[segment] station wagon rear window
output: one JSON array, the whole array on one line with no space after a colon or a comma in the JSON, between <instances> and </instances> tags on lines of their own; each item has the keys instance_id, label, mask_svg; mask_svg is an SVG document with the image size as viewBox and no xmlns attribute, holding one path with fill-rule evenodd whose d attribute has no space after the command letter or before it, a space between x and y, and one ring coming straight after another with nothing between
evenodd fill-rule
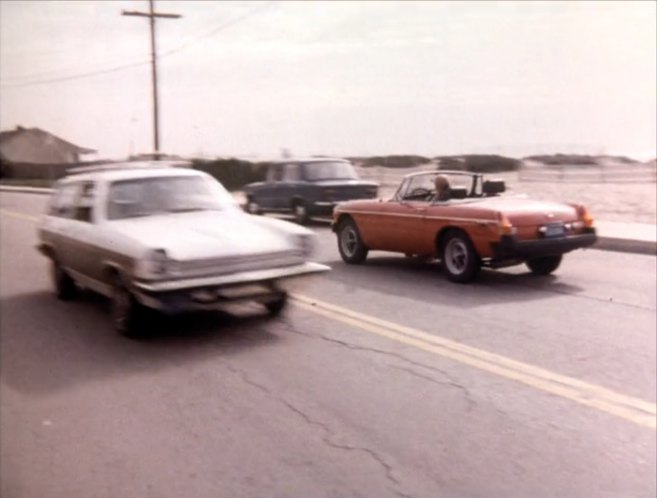
<instances>
[{"instance_id":1,"label":"station wagon rear window","mask_svg":"<svg viewBox=\"0 0 657 498\"><path fill-rule=\"evenodd\" d=\"M109 189L107 218L111 220L139 217L168 213L210 210L222 210L232 203L231 197L222 187L203 177L191 176L170 176L116 181L111 184Z\"/></svg>"}]
</instances>

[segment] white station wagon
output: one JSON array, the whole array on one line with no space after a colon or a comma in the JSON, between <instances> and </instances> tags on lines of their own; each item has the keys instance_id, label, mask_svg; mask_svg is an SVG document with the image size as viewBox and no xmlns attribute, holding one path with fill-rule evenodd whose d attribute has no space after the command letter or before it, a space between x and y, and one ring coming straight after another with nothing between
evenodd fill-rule
<instances>
[{"instance_id":1,"label":"white station wagon","mask_svg":"<svg viewBox=\"0 0 657 498\"><path fill-rule=\"evenodd\" d=\"M285 307L290 284L330 269L326 266L308 261L316 246L316 235L308 229L277 219L258 217L244 213L223 186L208 174L173 163L148 163L128 163L78 169L55 184L48 211L39 224L39 250L51 260L55 292L62 301L74 298L79 285L111 298L113 322L118 331L128 336L137 336L145 332L143 320L145 308L151 308L167 313L199 309L212 309L237 300L249 300L261 303L274 315Z\"/></svg>"}]
</instances>

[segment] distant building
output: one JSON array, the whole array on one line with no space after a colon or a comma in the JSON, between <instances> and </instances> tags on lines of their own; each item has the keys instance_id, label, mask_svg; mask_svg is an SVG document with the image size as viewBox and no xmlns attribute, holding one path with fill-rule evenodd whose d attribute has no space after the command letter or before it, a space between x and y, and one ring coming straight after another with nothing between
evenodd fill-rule
<instances>
[{"instance_id":1,"label":"distant building","mask_svg":"<svg viewBox=\"0 0 657 498\"><path fill-rule=\"evenodd\" d=\"M0 161L12 163L43 164L73 164L81 162L81 156L87 154L93 154L98 151L75 145L39 128L24 128L18 125L17 129L0 132Z\"/></svg>"}]
</instances>

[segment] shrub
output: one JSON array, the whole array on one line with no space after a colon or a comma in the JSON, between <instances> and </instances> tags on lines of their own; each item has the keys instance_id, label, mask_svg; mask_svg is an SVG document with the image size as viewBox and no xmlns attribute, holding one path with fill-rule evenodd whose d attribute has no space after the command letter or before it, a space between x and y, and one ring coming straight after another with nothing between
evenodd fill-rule
<instances>
[{"instance_id":1,"label":"shrub","mask_svg":"<svg viewBox=\"0 0 657 498\"><path fill-rule=\"evenodd\" d=\"M521 161L516 159L497 155L464 155L462 156L444 156L438 157L439 163L438 169L448 170L462 170L480 173L492 173L510 171L517 171L521 166Z\"/></svg>"},{"instance_id":2,"label":"shrub","mask_svg":"<svg viewBox=\"0 0 657 498\"><path fill-rule=\"evenodd\" d=\"M264 180L268 163L253 163L246 161L232 158L230 159L219 159L209 161L196 159L192 161L192 168L208 173L222 183L225 188L232 191L242 188L245 184Z\"/></svg>"},{"instance_id":3,"label":"shrub","mask_svg":"<svg viewBox=\"0 0 657 498\"><path fill-rule=\"evenodd\" d=\"M429 158L417 155L392 155L388 156L374 156L369 158L365 158L363 162L363 167L382 166L393 168L408 168L429 163L430 159Z\"/></svg>"}]
</instances>

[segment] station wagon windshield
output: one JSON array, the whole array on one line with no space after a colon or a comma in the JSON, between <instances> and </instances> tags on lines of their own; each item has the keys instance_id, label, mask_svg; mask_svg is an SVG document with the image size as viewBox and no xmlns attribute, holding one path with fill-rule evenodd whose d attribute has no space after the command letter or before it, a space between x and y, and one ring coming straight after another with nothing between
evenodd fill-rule
<instances>
[{"instance_id":1,"label":"station wagon windshield","mask_svg":"<svg viewBox=\"0 0 657 498\"><path fill-rule=\"evenodd\" d=\"M327 161L325 162L317 162L307 163L304 165L305 175L306 179L311 181L337 179L358 179L357 175L352 165L348 162L334 161Z\"/></svg>"},{"instance_id":2,"label":"station wagon windshield","mask_svg":"<svg viewBox=\"0 0 657 498\"><path fill-rule=\"evenodd\" d=\"M202 177L190 176L160 177L118 181L111 184L108 199L108 218L112 220L153 215L167 213L210 210L221 210L230 205L230 196L221 187Z\"/></svg>"}]
</instances>

